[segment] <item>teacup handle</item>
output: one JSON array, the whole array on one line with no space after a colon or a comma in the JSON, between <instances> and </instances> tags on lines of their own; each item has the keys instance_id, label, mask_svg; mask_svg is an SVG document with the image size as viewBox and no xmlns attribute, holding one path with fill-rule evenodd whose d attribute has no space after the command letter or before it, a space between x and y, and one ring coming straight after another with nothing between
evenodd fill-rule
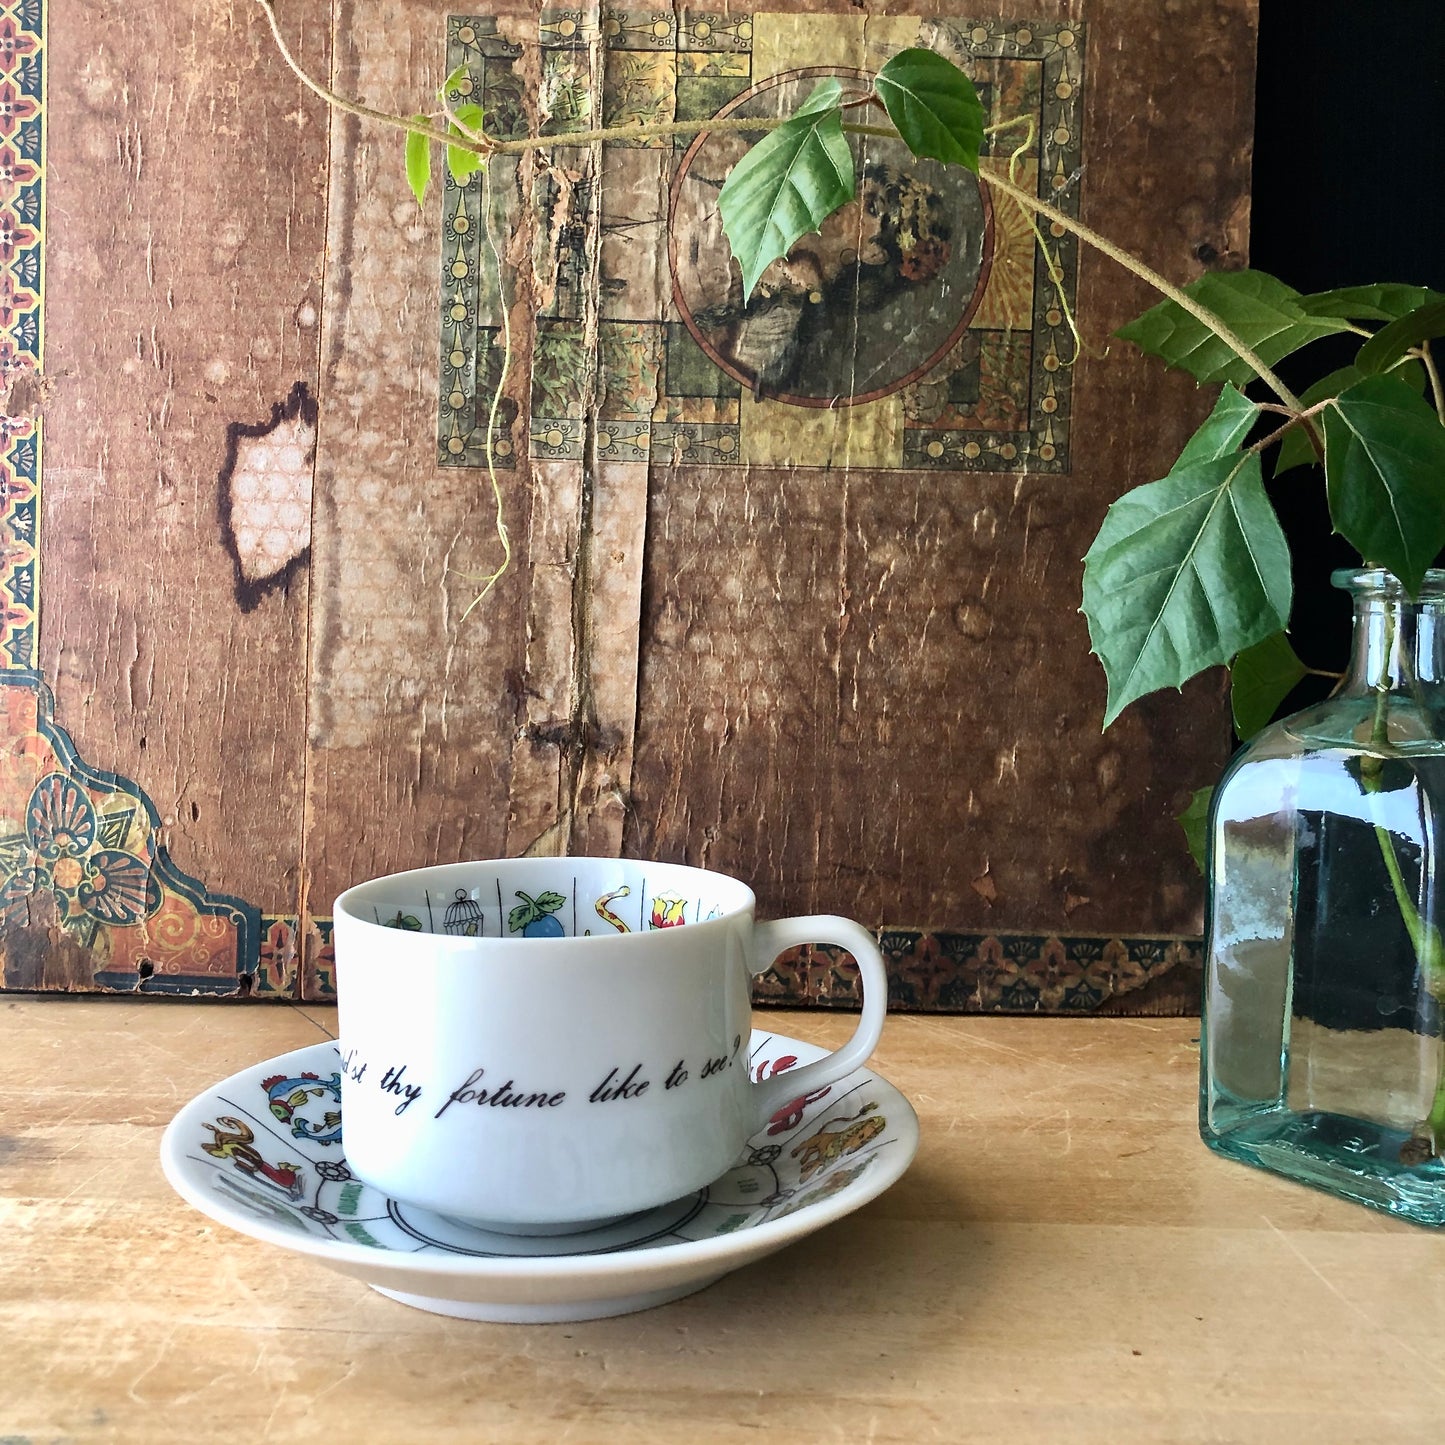
<instances>
[{"instance_id":1,"label":"teacup handle","mask_svg":"<svg viewBox=\"0 0 1445 1445\"><path fill-rule=\"evenodd\" d=\"M752 971L761 974L784 950L803 944L831 944L846 948L858 964L863 990L862 1010L857 1028L847 1043L824 1058L753 1084L756 1128L761 1128L781 1106L830 1084L860 1069L872 1054L880 1038L886 1012L888 985L883 958L872 935L857 922L838 916L820 915L759 922L754 925Z\"/></svg>"}]
</instances>

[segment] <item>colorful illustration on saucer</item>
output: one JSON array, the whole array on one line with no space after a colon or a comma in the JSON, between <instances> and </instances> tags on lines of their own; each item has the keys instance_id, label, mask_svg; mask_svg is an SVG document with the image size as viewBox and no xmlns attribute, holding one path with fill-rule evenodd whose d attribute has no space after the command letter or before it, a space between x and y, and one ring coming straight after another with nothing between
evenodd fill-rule
<instances>
[{"instance_id":1,"label":"colorful illustration on saucer","mask_svg":"<svg viewBox=\"0 0 1445 1445\"><path fill-rule=\"evenodd\" d=\"M269 1162L257 1146L255 1133L245 1121L224 1114L214 1123L205 1126L212 1136L211 1141L200 1145L204 1152L242 1172L257 1184L273 1191L289 1201L298 1201L303 1197L306 1171L300 1163L284 1160Z\"/></svg>"},{"instance_id":2,"label":"colorful illustration on saucer","mask_svg":"<svg viewBox=\"0 0 1445 1445\"><path fill-rule=\"evenodd\" d=\"M341 1142L341 1082L339 1072L334 1071L324 1082L316 1073L308 1072L295 1077L274 1076L261 1082L268 1096L272 1115L289 1126L293 1136L327 1145Z\"/></svg>"},{"instance_id":3,"label":"colorful illustration on saucer","mask_svg":"<svg viewBox=\"0 0 1445 1445\"><path fill-rule=\"evenodd\" d=\"M339 1151L342 1127L338 1048L322 1043L272 1062L282 1072L253 1071L244 1087L216 1096L212 1115L202 1123L188 1157L211 1172L211 1186L250 1216L330 1240L359 1243L382 1250L484 1257L569 1255L642 1249L736 1233L804 1209L846 1189L890 1151L904 1146L892 1133L879 1099L897 1095L863 1071L834 1087L802 1098L776 1115L774 1124L751 1140L735 1166L699 1193L584 1235L512 1236L477 1229L395 1201L353 1177ZM755 1080L770 1077L798 1064L800 1045L757 1031L751 1037L749 1071Z\"/></svg>"}]
</instances>

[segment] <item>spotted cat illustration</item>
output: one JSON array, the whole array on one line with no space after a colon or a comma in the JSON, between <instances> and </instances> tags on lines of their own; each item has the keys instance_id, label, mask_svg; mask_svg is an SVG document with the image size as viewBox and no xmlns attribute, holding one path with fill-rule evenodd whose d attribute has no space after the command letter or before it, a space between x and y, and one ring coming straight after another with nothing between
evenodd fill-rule
<instances>
[{"instance_id":1,"label":"spotted cat illustration","mask_svg":"<svg viewBox=\"0 0 1445 1445\"><path fill-rule=\"evenodd\" d=\"M814 1134L794 1147L790 1156L800 1160L801 1182L805 1183L823 1169L846 1155L855 1153L881 1134L887 1126L884 1116L864 1118L878 1109L876 1102L869 1102L855 1115L828 1121Z\"/></svg>"}]
</instances>

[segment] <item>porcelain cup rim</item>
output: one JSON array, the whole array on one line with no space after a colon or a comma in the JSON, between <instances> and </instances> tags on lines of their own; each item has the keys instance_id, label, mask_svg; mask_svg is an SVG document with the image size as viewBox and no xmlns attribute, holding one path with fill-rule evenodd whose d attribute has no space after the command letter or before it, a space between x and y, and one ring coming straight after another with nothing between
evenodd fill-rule
<instances>
[{"instance_id":1,"label":"porcelain cup rim","mask_svg":"<svg viewBox=\"0 0 1445 1445\"><path fill-rule=\"evenodd\" d=\"M461 860L378 875L349 886L334 901L332 915L369 934L386 935L389 947L428 952L441 948L448 952L501 954L523 949L527 958L538 961L543 954L562 955L587 947L611 946L632 949L668 949L677 943L674 929L653 929L622 933L571 934L545 938L512 938L455 936L426 930L415 932L395 929L361 913L360 905L375 906L375 893L409 884L490 869L563 872L569 866L664 870L670 881L688 878L708 882L726 895L726 904L715 916L686 924L686 932L696 941L701 931L721 931L756 915L756 898L753 889L741 879L717 870L659 860L588 855L562 855L557 857Z\"/></svg>"}]
</instances>

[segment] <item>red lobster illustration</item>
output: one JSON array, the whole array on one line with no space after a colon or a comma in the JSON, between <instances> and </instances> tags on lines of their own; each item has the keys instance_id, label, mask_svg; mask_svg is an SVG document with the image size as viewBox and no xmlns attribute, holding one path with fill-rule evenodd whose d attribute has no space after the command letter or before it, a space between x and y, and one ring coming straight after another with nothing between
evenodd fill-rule
<instances>
[{"instance_id":1,"label":"red lobster illustration","mask_svg":"<svg viewBox=\"0 0 1445 1445\"><path fill-rule=\"evenodd\" d=\"M798 1097L785 1104L772 1115L767 1131L768 1136L783 1134L796 1127L801 1121L807 1107L831 1093L831 1085ZM795 1066L798 1062L797 1056L785 1055L771 1061L765 1061L754 1070L755 1079L759 1082L768 1077L777 1075Z\"/></svg>"}]
</instances>

